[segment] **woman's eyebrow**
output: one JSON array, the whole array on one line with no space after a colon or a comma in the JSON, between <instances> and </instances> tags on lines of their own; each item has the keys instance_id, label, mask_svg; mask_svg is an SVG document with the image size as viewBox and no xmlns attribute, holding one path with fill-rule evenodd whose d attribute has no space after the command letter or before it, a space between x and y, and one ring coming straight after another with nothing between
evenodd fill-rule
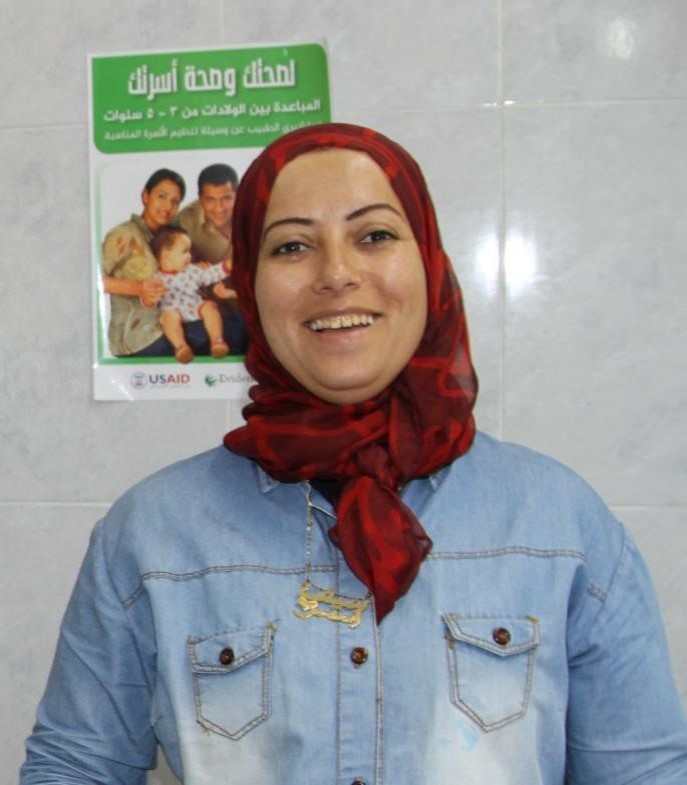
<instances>
[{"instance_id":1,"label":"woman's eyebrow","mask_svg":"<svg viewBox=\"0 0 687 785\"><path fill-rule=\"evenodd\" d=\"M401 212L392 205L388 203L373 203L375 204L367 205L355 210L346 216L346 220L352 220L362 216L371 211L380 210L390 210L401 218L404 218Z\"/></svg>"},{"instance_id":2,"label":"woman's eyebrow","mask_svg":"<svg viewBox=\"0 0 687 785\"><path fill-rule=\"evenodd\" d=\"M276 220L263 229L261 240L261 244L263 243L269 231L281 225L288 224L296 224L305 226L309 226L313 225L314 221L307 218L294 216Z\"/></svg>"},{"instance_id":3,"label":"woman's eyebrow","mask_svg":"<svg viewBox=\"0 0 687 785\"><path fill-rule=\"evenodd\" d=\"M388 210L399 216L400 218L404 218L401 212L392 205L388 203L375 203L370 205L366 205L353 211L345 216L345 220L349 221L360 217L372 211L381 210ZM315 221L306 217L291 216L274 221L264 228L261 239L261 245L265 241L267 234L273 229L281 225L290 224L295 224L305 226L310 226L314 225Z\"/></svg>"}]
</instances>

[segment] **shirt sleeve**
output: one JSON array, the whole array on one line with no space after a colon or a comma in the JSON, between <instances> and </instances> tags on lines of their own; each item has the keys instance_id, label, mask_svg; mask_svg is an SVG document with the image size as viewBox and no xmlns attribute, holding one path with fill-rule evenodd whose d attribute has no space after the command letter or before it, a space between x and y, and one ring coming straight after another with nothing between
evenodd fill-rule
<instances>
[{"instance_id":1,"label":"shirt sleeve","mask_svg":"<svg viewBox=\"0 0 687 785\"><path fill-rule=\"evenodd\" d=\"M146 669L121 601L117 596L105 561L102 545L102 523L95 530L63 622L55 658L45 693L38 709L36 725L27 742L27 758L22 768L20 785L107 783L113 785L144 785L147 770L155 766L157 746L150 720L151 707L150 671Z\"/></svg>"},{"instance_id":2,"label":"shirt sleeve","mask_svg":"<svg viewBox=\"0 0 687 785\"><path fill-rule=\"evenodd\" d=\"M102 264L103 272L108 275L114 274L117 270L133 254L133 239L131 231L126 226L118 226L111 230L106 236L103 242L102 249Z\"/></svg>"},{"instance_id":3,"label":"shirt sleeve","mask_svg":"<svg viewBox=\"0 0 687 785\"><path fill-rule=\"evenodd\" d=\"M224 267L222 263L218 263L208 267L194 267L196 277L200 285L211 285L219 282L225 279L230 274Z\"/></svg>"},{"instance_id":4,"label":"shirt sleeve","mask_svg":"<svg viewBox=\"0 0 687 785\"><path fill-rule=\"evenodd\" d=\"M643 561L628 533L624 531L624 540L620 558L607 591L591 582L586 586L585 609L579 616L569 643L569 699L567 737L568 756L566 785L675 785L687 783L687 727L682 707L673 680L661 618L650 577Z\"/></svg>"},{"instance_id":5,"label":"shirt sleeve","mask_svg":"<svg viewBox=\"0 0 687 785\"><path fill-rule=\"evenodd\" d=\"M157 269L156 263L146 244L131 227L125 224L114 228L106 236L102 246L102 268L104 274L131 280L143 280L154 274Z\"/></svg>"}]
</instances>

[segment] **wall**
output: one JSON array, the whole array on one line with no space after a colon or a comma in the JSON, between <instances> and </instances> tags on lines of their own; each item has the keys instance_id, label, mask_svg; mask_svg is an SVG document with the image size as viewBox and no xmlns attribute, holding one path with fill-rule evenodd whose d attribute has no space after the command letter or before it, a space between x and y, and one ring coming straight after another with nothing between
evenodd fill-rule
<instances>
[{"instance_id":1,"label":"wall","mask_svg":"<svg viewBox=\"0 0 687 785\"><path fill-rule=\"evenodd\" d=\"M86 80L85 53L328 38L336 118L376 126L409 147L424 167L437 204L445 240L464 287L482 390L477 416L483 430L551 453L586 476L639 538L656 579L682 694L687 699L687 592L680 575L687 544L687 354L684 350L687 226L681 215L687 200L687 66L683 38L687 17L685 0L423 0L280 2L273 0L75 0L61 3L25 0L4 14L0 34L0 220L2 243L0 406L0 691L0 785L12 783L52 655L58 623L92 524L132 481L172 460L216 444L239 410L223 402L97 403L91 400L91 369Z\"/></svg>"}]
</instances>

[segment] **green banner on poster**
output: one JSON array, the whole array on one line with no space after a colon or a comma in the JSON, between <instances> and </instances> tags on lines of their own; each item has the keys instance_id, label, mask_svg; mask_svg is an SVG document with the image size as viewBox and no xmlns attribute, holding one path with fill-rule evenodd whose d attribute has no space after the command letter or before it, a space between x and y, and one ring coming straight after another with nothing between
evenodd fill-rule
<instances>
[{"instance_id":1,"label":"green banner on poster","mask_svg":"<svg viewBox=\"0 0 687 785\"><path fill-rule=\"evenodd\" d=\"M318 44L292 45L93 57L91 62L93 143L101 153L122 153L236 147L262 147L284 133L303 126L327 121L331 115L325 50Z\"/></svg>"}]
</instances>

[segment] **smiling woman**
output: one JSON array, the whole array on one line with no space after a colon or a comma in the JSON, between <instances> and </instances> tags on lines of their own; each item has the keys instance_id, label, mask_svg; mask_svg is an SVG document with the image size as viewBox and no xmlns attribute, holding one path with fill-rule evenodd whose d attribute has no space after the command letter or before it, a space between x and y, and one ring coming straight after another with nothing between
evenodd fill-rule
<instances>
[{"instance_id":1,"label":"smiling woman","mask_svg":"<svg viewBox=\"0 0 687 785\"><path fill-rule=\"evenodd\" d=\"M376 396L400 373L416 350L425 328L427 308L426 283L420 252L402 206L382 170L366 153L340 149L314 152L296 158L281 171L275 183L265 217L255 284L258 309L265 337L280 364L310 392L331 403L357 403Z\"/></svg>"},{"instance_id":2,"label":"smiling woman","mask_svg":"<svg viewBox=\"0 0 687 785\"><path fill-rule=\"evenodd\" d=\"M169 223L177 213L183 195L176 183L170 180L163 180L151 189L144 189L141 196L144 207L142 217L149 228L153 231Z\"/></svg>"},{"instance_id":3,"label":"smiling woman","mask_svg":"<svg viewBox=\"0 0 687 785\"><path fill-rule=\"evenodd\" d=\"M469 782L478 785L616 785L620 782L671 785L687 782L687 727L671 676L661 622L645 567L628 533L581 478L548 458L476 433L472 414L476 392L461 294L439 236L432 203L419 168L405 150L371 129L335 124L299 130L276 141L253 162L239 187L232 224L234 277L251 339L246 363L255 380L244 426L227 435L224 446L164 470L128 492L97 527L64 621L56 657L22 773L22 784L114 782L142 785L161 745L176 776L188 783L389 785Z\"/></svg>"}]
</instances>

